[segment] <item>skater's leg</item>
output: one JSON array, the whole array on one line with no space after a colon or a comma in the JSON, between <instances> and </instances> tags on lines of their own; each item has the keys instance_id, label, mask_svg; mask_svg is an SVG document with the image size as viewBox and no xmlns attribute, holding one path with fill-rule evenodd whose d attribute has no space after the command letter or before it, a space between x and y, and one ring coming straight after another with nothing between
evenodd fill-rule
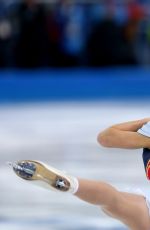
<instances>
[{"instance_id":1,"label":"skater's leg","mask_svg":"<svg viewBox=\"0 0 150 230\"><path fill-rule=\"evenodd\" d=\"M79 187L77 192L75 194L77 197L89 203L100 206L103 211L108 215L119 220L129 227L130 229L139 230L143 229L144 230L149 230L150 228L150 218L145 198L143 195L132 194L130 193L121 192L115 189L115 188L108 184L103 182L92 181L83 179L78 179L79 183Z\"/></svg>"},{"instance_id":2,"label":"skater's leg","mask_svg":"<svg viewBox=\"0 0 150 230\"><path fill-rule=\"evenodd\" d=\"M56 191L72 193L77 197L87 202L101 207L104 212L121 221L125 224L131 229L138 230L150 230L150 220L147 206L144 197L140 195L128 194L118 191L110 185L104 182L100 182L83 179L78 179L69 175L66 175L62 172L52 167L36 161L20 161L17 163L13 164L14 170L18 176L26 180L33 181L41 181L47 184L47 188L52 189Z\"/></svg>"},{"instance_id":3,"label":"skater's leg","mask_svg":"<svg viewBox=\"0 0 150 230\"><path fill-rule=\"evenodd\" d=\"M79 184L79 188L77 192L75 194L77 197L89 203L96 205L105 206L110 205L117 204L117 202L121 197L122 196L120 192L115 189L115 188L108 184L107 183L95 181L83 179L78 179Z\"/></svg>"}]
</instances>

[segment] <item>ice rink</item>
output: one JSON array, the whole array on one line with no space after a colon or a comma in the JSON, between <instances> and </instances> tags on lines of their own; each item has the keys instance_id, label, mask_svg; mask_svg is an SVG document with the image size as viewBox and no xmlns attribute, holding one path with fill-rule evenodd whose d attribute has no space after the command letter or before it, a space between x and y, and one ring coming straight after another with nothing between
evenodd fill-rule
<instances>
[{"instance_id":1,"label":"ice rink","mask_svg":"<svg viewBox=\"0 0 150 230\"><path fill-rule=\"evenodd\" d=\"M84 202L68 194L57 193L45 190L41 188L35 187L28 182L23 181L14 174L11 169L6 164L7 161L14 161L22 159L34 159L43 161L53 166L66 171L71 174L80 177L107 181L119 189L131 187L140 187L148 189L150 185L146 179L142 161L142 150L133 150L107 149L102 147L97 144L96 138L99 131L112 124L130 120L138 119L150 116L150 108L148 103L138 102L114 102L96 101L98 102L43 103L39 103L0 105L0 229L3 230L92 230L125 230L126 228L119 222L106 216L101 211L99 207L95 207Z\"/></svg>"}]
</instances>

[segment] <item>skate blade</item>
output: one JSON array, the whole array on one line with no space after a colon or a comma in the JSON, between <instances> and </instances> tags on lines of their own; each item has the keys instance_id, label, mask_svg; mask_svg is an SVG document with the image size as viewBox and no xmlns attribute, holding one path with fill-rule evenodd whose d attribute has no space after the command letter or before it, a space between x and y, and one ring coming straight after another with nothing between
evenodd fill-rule
<instances>
[{"instance_id":1,"label":"skate blade","mask_svg":"<svg viewBox=\"0 0 150 230\"><path fill-rule=\"evenodd\" d=\"M9 162L8 164L13 167L13 169L16 174L23 179L32 181L43 182L47 183L50 186L55 189L63 191L68 191L70 187L70 181L65 178L66 177L61 175L62 173L51 167L49 167L43 163L30 160L22 160L24 161L19 161L13 164L14 163Z\"/></svg>"}]
</instances>

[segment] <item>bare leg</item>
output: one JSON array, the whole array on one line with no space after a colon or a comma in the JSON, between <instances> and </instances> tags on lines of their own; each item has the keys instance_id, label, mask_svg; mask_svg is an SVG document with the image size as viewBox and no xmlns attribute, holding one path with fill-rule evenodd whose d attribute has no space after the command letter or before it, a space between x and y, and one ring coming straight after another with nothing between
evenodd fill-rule
<instances>
[{"instance_id":1,"label":"bare leg","mask_svg":"<svg viewBox=\"0 0 150 230\"><path fill-rule=\"evenodd\" d=\"M63 192L69 192L73 194L77 197L87 202L101 207L105 213L121 221L133 230L150 230L150 219L147 206L146 205L145 198L142 196L132 194L128 194L118 191L112 186L104 182L100 182L83 179L77 179L71 176L64 175L61 171L46 165L40 162L34 161L30 161L24 160L13 164L13 168L16 174L23 179L30 180L30 181L35 180L45 182L49 189L51 189Z\"/></svg>"},{"instance_id":2,"label":"bare leg","mask_svg":"<svg viewBox=\"0 0 150 230\"><path fill-rule=\"evenodd\" d=\"M143 196L134 194L126 193L118 191L112 186L106 183L102 182L93 181L82 179L78 179L79 183L79 188L75 195L76 196L81 199L89 203L96 205L101 206L102 210L108 215L113 217L119 220L133 230L149 230L150 228L150 219L145 199Z\"/></svg>"},{"instance_id":3,"label":"bare leg","mask_svg":"<svg viewBox=\"0 0 150 230\"><path fill-rule=\"evenodd\" d=\"M79 183L79 188L76 194L75 195L79 198L89 203L96 205L101 205L103 206L113 204L121 195L115 188L108 184L103 182L94 181L82 179L78 179Z\"/></svg>"}]
</instances>

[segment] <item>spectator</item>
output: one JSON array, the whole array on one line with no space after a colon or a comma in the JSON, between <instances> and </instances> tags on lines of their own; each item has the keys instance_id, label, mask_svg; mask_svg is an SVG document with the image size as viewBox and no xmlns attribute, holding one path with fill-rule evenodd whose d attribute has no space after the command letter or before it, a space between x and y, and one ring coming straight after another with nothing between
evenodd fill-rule
<instances>
[{"instance_id":1,"label":"spectator","mask_svg":"<svg viewBox=\"0 0 150 230\"><path fill-rule=\"evenodd\" d=\"M48 10L47 22L48 40L48 45L47 47L49 55L49 60L48 65L54 67L62 67L63 65L63 59L64 61L63 55L63 51L61 50L62 32L63 28L62 27L62 22L63 20L60 16L58 12L59 7L56 3L56 6L52 9Z\"/></svg>"},{"instance_id":2,"label":"spectator","mask_svg":"<svg viewBox=\"0 0 150 230\"><path fill-rule=\"evenodd\" d=\"M124 22L124 25L120 24L115 21L115 9L113 1L108 1L108 5L107 12L105 18L101 21L99 21L93 29L88 41L87 48L88 58L89 62L89 66L102 66L125 65L134 65L138 64L138 63L135 51L135 43L138 31L139 21L142 17L142 13L141 9L133 4L128 5L129 14L128 12L128 20Z\"/></svg>"},{"instance_id":3,"label":"spectator","mask_svg":"<svg viewBox=\"0 0 150 230\"><path fill-rule=\"evenodd\" d=\"M59 9L61 21L62 23L61 24L63 28L62 33L61 47L63 56L63 65L72 67L73 66L78 66L80 63L80 56L82 56L82 52L84 47L86 34L85 20L84 13L84 8L82 4L70 3L70 1L62 0Z\"/></svg>"},{"instance_id":4,"label":"spectator","mask_svg":"<svg viewBox=\"0 0 150 230\"><path fill-rule=\"evenodd\" d=\"M0 3L0 66L1 68L5 67L9 67L10 66L11 58L11 51L10 46L12 34L12 26L8 16L7 8L4 2L2 0Z\"/></svg>"},{"instance_id":5,"label":"spectator","mask_svg":"<svg viewBox=\"0 0 150 230\"><path fill-rule=\"evenodd\" d=\"M48 34L46 26L46 18L44 8L42 4L39 4L35 3L35 0L24 0L24 2L20 3L18 7L17 15L17 19L19 23L20 30L17 43L15 52L16 54L16 63L17 67L31 68L47 66L48 62L48 49L47 49L49 42L48 38Z\"/></svg>"},{"instance_id":6,"label":"spectator","mask_svg":"<svg viewBox=\"0 0 150 230\"><path fill-rule=\"evenodd\" d=\"M137 21L133 20L128 20L126 24L122 27L121 31L120 48L120 54L119 63L117 64L124 65L136 65L138 64L138 60L136 56L135 49L136 39L138 28L138 26Z\"/></svg>"},{"instance_id":7,"label":"spectator","mask_svg":"<svg viewBox=\"0 0 150 230\"><path fill-rule=\"evenodd\" d=\"M119 28L115 22L112 18L106 18L101 21L98 22L93 29L89 38L87 45L88 65L91 66L96 67L100 66L117 65L118 63L118 53L119 45L118 40L120 36L119 31L120 33Z\"/></svg>"}]
</instances>

